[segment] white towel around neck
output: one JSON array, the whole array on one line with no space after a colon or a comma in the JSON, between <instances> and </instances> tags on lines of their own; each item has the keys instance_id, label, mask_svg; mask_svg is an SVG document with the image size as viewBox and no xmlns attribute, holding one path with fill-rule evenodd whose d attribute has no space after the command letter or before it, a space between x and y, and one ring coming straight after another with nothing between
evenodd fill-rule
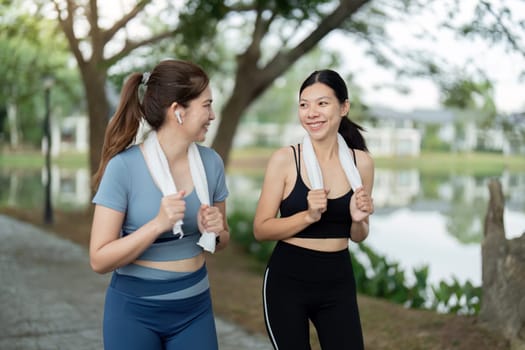
<instances>
[{"instance_id":1,"label":"white towel around neck","mask_svg":"<svg viewBox=\"0 0 525 350\"><path fill-rule=\"evenodd\" d=\"M155 131L151 131L144 141L144 151L148 167L155 182L159 187L164 196L174 194L178 192L171 174L169 164L159 142ZM204 168L196 143L191 143L188 149L188 157L190 170L197 196L202 204L210 205L209 194L207 180ZM214 253L216 245L216 234L212 232L203 232L197 244L209 252ZM180 234L180 239L184 235L182 228L183 220L179 220L173 227L173 234Z\"/></svg>"},{"instance_id":2,"label":"white towel around neck","mask_svg":"<svg viewBox=\"0 0 525 350\"><path fill-rule=\"evenodd\" d=\"M323 176L312 144L309 136L307 134L303 139L303 157L307 175L313 189L319 189L323 188ZM348 180L354 192L360 187L362 187L362 183L360 175L350 154L350 151L343 137L338 132L337 136L338 142L338 153L339 159Z\"/></svg>"}]
</instances>

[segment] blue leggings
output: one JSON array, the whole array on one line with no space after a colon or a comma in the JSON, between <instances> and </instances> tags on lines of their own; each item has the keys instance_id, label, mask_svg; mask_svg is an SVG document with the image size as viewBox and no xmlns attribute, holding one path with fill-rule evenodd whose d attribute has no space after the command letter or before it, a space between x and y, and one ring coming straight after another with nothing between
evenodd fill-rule
<instances>
[{"instance_id":1,"label":"blue leggings","mask_svg":"<svg viewBox=\"0 0 525 350\"><path fill-rule=\"evenodd\" d=\"M199 294L184 299L166 300L160 300L147 297L171 293L187 288L203 278L207 278L206 269L204 265L200 270L189 274L180 279L170 280L146 280L132 276L120 275L115 272L106 294L103 327L105 350L140 350L144 349L153 350L173 350L177 349L212 350L218 349L218 343L209 289Z\"/></svg>"}]
</instances>

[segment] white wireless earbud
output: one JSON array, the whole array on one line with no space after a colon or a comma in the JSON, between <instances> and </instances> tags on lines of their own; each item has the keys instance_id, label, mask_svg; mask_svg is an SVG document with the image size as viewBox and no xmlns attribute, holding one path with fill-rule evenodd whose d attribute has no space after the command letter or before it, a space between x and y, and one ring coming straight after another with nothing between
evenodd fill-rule
<instances>
[{"instance_id":1,"label":"white wireless earbud","mask_svg":"<svg viewBox=\"0 0 525 350\"><path fill-rule=\"evenodd\" d=\"M182 119L179 111L175 111L175 115L177 119L178 123L182 125L183 124L183 120Z\"/></svg>"}]
</instances>

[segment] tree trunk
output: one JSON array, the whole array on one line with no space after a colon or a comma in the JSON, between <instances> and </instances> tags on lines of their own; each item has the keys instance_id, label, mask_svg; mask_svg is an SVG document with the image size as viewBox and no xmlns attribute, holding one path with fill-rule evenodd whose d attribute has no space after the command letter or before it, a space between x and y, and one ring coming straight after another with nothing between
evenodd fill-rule
<instances>
[{"instance_id":1,"label":"tree trunk","mask_svg":"<svg viewBox=\"0 0 525 350\"><path fill-rule=\"evenodd\" d=\"M103 145L105 132L110 117L110 107L105 92L106 74L106 70L102 69L98 69L95 65L86 65L81 67L81 72L83 79L87 102L89 121L89 160L90 174L92 175L98 168L101 157L101 153Z\"/></svg>"},{"instance_id":2,"label":"tree trunk","mask_svg":"<svg viewBox=\"0 0 525 350\"><path fill-rule=\"evenodd\" d=\"M511 350L525 349L525 278L525 234L518 238L507 240L505 234L503 217L504 211L504 198L500 182L494 179L489 183L490 201L485 219L484 238L482 245L482 277L483 293L480 314L480 319L486 323L488 327L502 332L511 342Z\"/></svg>"},{"instance_id":3,"label":"tree trunk","mask_svg":"<svg viewBox=\"0 0 525 350\"><path fill-rule=\"evenodd\" d=\"M238 57L238 66L234 88L230 97L222 109L218 128L212 146L222 158L226 167L228 165L230 152L233 144L233 139L244 112L258 97L264 93L274 80L284 73L300 56L294 57L282 56L272 62L265 68L261 70L257 66L258 58L251 52L246 52L245 54Z\"/></svg>"},{"instance_id":4,"label":"tree trunk","mask_svg":"<svg viewBox=\"0 0 525 350\"><path fill-rule=\"evenodd\" d=\"M218 128L212 146L223 159L225 166L228 165L230 152L236 131L243 114L249 105L253 102L271 85L273 81L285 72L300 58L312 49L329 33L334 29L338 28L341 24L370 0L359 0L357 1L341 1L338 7L321 21L312 33L295 47L288 50L283 50L274 56L264 68L259 68L261 50L260 49L261 38L266 34L264 29L256 33L252 39L252 43L245 52L237 57L238 66L235 84L232 94L222 110Z\"/></svg>"},{"instance_id":5,"label":"tree trunk","mask_svg":"<svg viewBox=\"0 0 525 350\"><path fill-rule=\"evenodd\" d=\"M19 136L17 112L18 112L16 104L8 102L7 111L7 116L8 120L9 130L10 145L11 149L16 149L19 144Z\"/></svg>"},{"instance_id":6,"label":"tree trunk","mask_svg":"<svg viewBox=\"0 0 525 350\"><path fill-rule=\"evenodd\" d=\"M228 165L230 152L233 144L233 140L244 112L270 85L276 77L262 74L255 65L256 60L252 61L245 58L246 63L239 62L239 67L236 76L235 86L229 99L224 106L221 112L221 117L216 135L211 146L219 153L223 160L226 167Z\"/></svg>"},{"instance_id":7,"label":"tree trunk","mask_svg":"<svg viewBox=\"0 0 525 350\"><path fill-rule=\"evenodd\" d=\"M251 94L249 86L243 87L236 85L235 89L230 98L224 106L221 112L221 117L215 138L213 139L212 148L216 150L222 158L226 167L229 161L229 154L233 144L233 140L244 112L252 101L249 97Z\"/></svg>"}]
</instances>

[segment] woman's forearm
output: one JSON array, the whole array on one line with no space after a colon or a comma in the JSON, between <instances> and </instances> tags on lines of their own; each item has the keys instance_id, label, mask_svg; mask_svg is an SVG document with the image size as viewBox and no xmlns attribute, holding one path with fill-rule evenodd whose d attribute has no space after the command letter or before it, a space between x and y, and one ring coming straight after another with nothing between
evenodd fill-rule
<instances>
[{"instance_id":1,"label":"woman's forearm","mask_svg":"<svg viewBox=\"0 0 525 350\"><path fill-rule=\"evenodd\" d=\"M353 222L350 230L351 240L355 242L360 242L366 239L368 235L369 231L369 226L368 222L363 220L364 221L358 222Z\"/></svg>"},{"instance_id":2,"label":"woman's forearm","mask_svg":"<svg viewBox=\"0 0 525 350\"><path fill-rule=\"evenodd\" d=\"M313 223L313 222L307 211L303 211L289 217L281 218L271 218L262 220L254 225L254 236L259 241L275 241L285 239L293 236L298 232Z\"/></svg>"},{"instance_id":3,"label":"woman's forearm","mask_svg":"<svg viewBox=\"0 0 525 350\"><path fill-rule=\"evenodd\" d=\"M97 249L91 249L90 254L90 261L92 269L96 272L103 274L114 270L135 261L143 251L147 249L155 240L159 234L159 230L155 222L152 220L131 234L117 239L106 244Z\"/></svg>"}]
</instances>

